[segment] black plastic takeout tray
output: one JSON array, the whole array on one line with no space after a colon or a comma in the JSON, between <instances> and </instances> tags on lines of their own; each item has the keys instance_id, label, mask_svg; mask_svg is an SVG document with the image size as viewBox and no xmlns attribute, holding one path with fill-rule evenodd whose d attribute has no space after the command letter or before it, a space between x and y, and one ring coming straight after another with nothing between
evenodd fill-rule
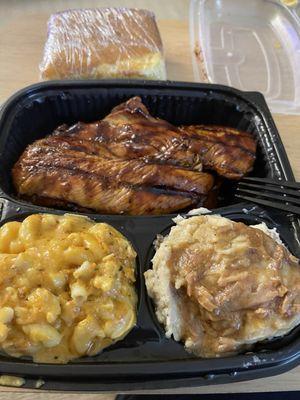
<instances>
[{"instance_id":1,"label":"black plastic takeout tray","mask_svg":"<svg viewBox=\"0 0 300 400\"><path fill-rule=\"evenodd\" d=\"M243 92L222 86L215 85L169 82L123 81L102 81L50 82L38 84L25 88L9 99L2 109L0 115L0 225L10 220L21 220L32 213L45 212L61 214L65 211L35 206L17 199L14 193L10 176L11 168L27 144L52 132L54 128L63 123L71 124L80 121L94 121L107 115L112 107L133 96L139 95L153 114L176 124L203 123L225 125L245 130L254 134L258 142L257 160L252 175L294 180L293 174L277 130L262 95L252 92ZM300 326L285 337L256 345L252 352L227 358L205 359L197 358L185 351L182 344L165 338L163 329L156 319L152 303L147 296L143 275L144 271L151 267L151 259L154 253L153 242L157 234L166 234L172 225L175 215L153 216L128 216L85 214L96 221L107 222L115 227L129 239L137 251L137 280L136 287L139 299L137 325L123 340L108 348L97 356L78 359L66 365L36 364L28 359L18 359L2 354L0 358L0 373L22 376L26 379L25 387L35 387L36 379L41 378L46 382L41 389L62 390L113 390L117 391L168 388L230 382L261 377L282 372L296 365L300 356ZM285 243L293 254L300 257L300 232L298 220L292 216L273 210L265 210L247 203L233 203L232 188L228 185L225 206L212 211L232 219L250 224L265 222L270 227L276 227Z\"/></svg>"}]
</instances>

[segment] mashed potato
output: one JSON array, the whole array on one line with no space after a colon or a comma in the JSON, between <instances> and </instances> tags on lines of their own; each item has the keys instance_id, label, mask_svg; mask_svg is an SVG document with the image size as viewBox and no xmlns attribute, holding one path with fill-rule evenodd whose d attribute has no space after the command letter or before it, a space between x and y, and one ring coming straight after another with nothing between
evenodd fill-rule
<instances>
[{"instance_id":1,"label":"mashed potato","mask_svg":"<svg viewBox=\"0 0 300 400\"><path fill-rule=\"evenodd\" d=\"M153 259L153 269L146 271L145 276L148 293L154 300L157 318L165 327L167 337L173 336L175 340L184 342L187 349L199 356L210 357L232 354L249 347L255 342L286 334L300 322L300 275L299 262L282 244L277 233L268 229L265 224L249 227L242 223L237 223L217 215L205 215L177 220L177 225L172 228L170 234L163 239Z\"/></svg>"},{"instance_id":2,"label":"mashed potato","mask_svg":"<svg viewBox=\"0 0 300 400\"><path fill-rule=\"evenodd\" d=\"M22 222L8 222L0 228L0 349L13 356L32 356L35 362L65 363L72 359L86 355L95 355L104 348L123 338L136 323L136 296L134 287L135 275L135 260L136 254L129 242L110 225L103 223L96 223L87 218L73 215L60 216L47 214L30 215Z\"/></svg>"}]
</instances>

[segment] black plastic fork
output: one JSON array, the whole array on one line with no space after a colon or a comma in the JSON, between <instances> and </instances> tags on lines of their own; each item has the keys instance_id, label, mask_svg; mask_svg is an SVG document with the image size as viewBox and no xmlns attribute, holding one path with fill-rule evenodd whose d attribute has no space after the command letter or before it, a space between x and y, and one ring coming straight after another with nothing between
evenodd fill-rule
<instances>
[{"instance_id":1,"label":"black plastic fork","mask_svg":"<svg viewBox=\"0 0 300 400\"><path fill-rule=\"evenodd\" d=\"M278 209L295 214L300 215L300 183L280 180L276 180L265 178L245 177L238 183L235 195L237 198L253 202L254 203Z\"/></svg>"}]
</instances>

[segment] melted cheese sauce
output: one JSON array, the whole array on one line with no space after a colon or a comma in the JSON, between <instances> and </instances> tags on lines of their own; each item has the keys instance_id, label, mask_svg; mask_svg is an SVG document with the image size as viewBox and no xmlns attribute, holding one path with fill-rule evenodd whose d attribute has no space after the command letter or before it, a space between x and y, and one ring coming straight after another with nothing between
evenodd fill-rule
<instances>
[{"instance_id":1,"label":"melted cheese sauce","mask_svg":"<svg viewBox=\"0 0 300 400\"><path fill-rule=\"evenodd\" d=\"M8 222L0 228L0 349L14 357L31 356L35 362L66 363L72 359L87 355L95 355L104 348L123 338L136 323L135 265L136 254L129 242L117 231L106 223L96 223L84 217L69 215L60 216L45 214L28 216L23 222Z\"/></svg>"}]
</instances>

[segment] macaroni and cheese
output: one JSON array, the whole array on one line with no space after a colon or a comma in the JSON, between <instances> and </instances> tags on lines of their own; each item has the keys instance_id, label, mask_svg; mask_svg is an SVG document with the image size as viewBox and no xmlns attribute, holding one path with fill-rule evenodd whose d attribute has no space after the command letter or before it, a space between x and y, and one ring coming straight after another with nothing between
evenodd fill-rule
<instances>
[{"instance_id":1,"label":"macaroni and cheese","mask_svg":"<svg viewBox=\"0 0 300 400\"><path fill-rule=\"evenodd\" d=\"M14 357L31 356L35 362L65 363L72 359L87 355L95 355L104 348L123 338L135 324L136 320L135 265L136 254L131 245L117 230L105 223L96 223L84 217L72 215L35 214L28 217L22 222L8 222L0 228L0 349Z\"/></svg>"}]
</instances>

